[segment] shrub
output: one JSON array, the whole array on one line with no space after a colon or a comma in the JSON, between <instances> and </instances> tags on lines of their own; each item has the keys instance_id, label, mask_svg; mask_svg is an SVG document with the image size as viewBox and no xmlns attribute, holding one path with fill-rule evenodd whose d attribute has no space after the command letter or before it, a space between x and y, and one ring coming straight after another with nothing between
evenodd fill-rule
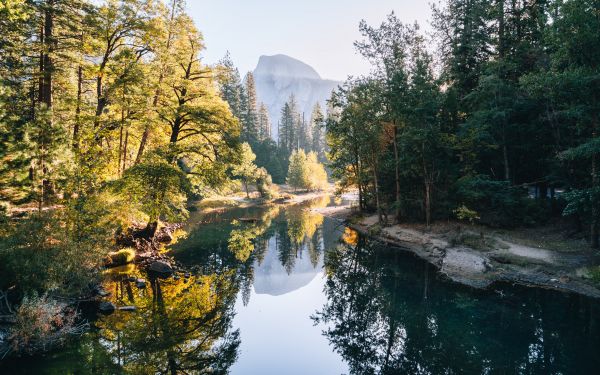
<instances>
[{"instance_id":1,"label":"shrub","mask_svg":"<svg viewBox=\"0 0 600 375\"><path fill-rule=\"evenodd\" d=\"M17 293L24 295L35 292L42 293L49 290L68 296L77 296L88 291L88 285L99 276L99 270L106 252L104 244L111 239L110 232L106 232L104 227L95 225L105 219L95 211L89 212L84 209L73 210L69 207L64 210L49 211L35 214L17 221L12 221L4 227L5 232L0 237L0 289L15 287Z\"/></svg>"},{"instance_id":2,"label":"shrub","mask_svg":"<svg viewBox=\"0 0 600 375\"><path fill-rule=\"evenodd\" d=\"M10 350L17 353L26 353L31 354L40 351L45 351L56 345L62 344L69 335L78 334L82 333L86 326L85 324L77 324L77 312L73 309L64 304L51 299L46 295L40 297L33 295L24 298L16 313L16 321L11 329L8 341L10 346Z\"/></svg>"},{"instance_id":3,"label":"shrub","mask_svg":"<svg viewBox=\"0 0 600 375\"><path fill-rule=\"evenodd\" d=\"M125 265L134 261L136 253L134 249L130 248L125 248L123 249L109 254L110 261L108 265L113 266L120 266Z\"/></svg>"},{"instance_id":4,"label":"shrub","mask_svg":"<svg viewBox=\"0 0 600 375\"><path fill-rule=\"evenodd\" d=\"M273 186L271 177L268 173L265 168L259 168L257 171L256 183L258 191L262 199L273 199L276 197L277 193Z\"/></svg>"},{"instance_id":5,"label":"shrub","mask_svg":"<svg viewBox=\"0 0 600 375\"><path fill-rule=\"evenodd\" d=\"M327 186L327 174L322 164L318 162L317 154L313 152L307 154L302 150L294 151L290 157L289 167L287 181L288 184L295 189L314 190L324 190Z\"/></svg>"},{"instance_id":6,"label":"shrub","mask_svg":"<svg viewBox=\"0 0 600 375\"><path fill-rule=\"evenodd\" d=\"M481 223L492 226L499 227L513 227L523 225L531 225L539 221L543 220L545 216L542 208L535 200L528 198L526 189L516 186L511 185L509 181L501 181L491 180L488 176L463 177L456 183L457 198L463 204L479 214Z\"/></svg>"},{"instance_id":7,"label":"shrub","mask_svg":"<svg viewBox=\"0 0 600 375\"><path fill-rule=\"evenodd\" d=\"M480 219L480 217L476 211L470 209L464 205L459 206L454 212L456 216L459 220L467 221L471 224Z\"/></svg>"}]
</instances>

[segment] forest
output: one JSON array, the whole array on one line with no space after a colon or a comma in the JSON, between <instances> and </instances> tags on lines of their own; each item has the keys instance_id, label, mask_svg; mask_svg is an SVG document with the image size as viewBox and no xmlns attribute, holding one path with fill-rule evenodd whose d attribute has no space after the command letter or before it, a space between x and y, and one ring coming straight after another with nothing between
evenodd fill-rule
<instances>
[{"instance_id":1,"label":"forest","mask_svg":"<svg viewBox=\"0 0 600 375\"><path fill-rule=\"evenodd\" d=\"M300 113L293 95L281 109L277 140L265 106L258 101L252 72L241 75L228 54L214 66L203 63L204 37L186 11L185 0L0 0L0 324L6 318L16 327L7 350L0 346L0 359L9 352L35 353L83 330L69 301L89 295L100 281L105 266L119 257L134 258L123 245L131 233L143 237L156 253L165 227L186 220L195 203L215 194L243 193L266 202L278 199L278 185L288 184L296 192L325 190L334 182L337 193L357 190L360 213L376 213L379 225L461 220L496 228L543 226L552 220L586 238L591 248L600 248L600 0L446 0L433 6L432 36L416 24L406 24L393 12L377 27L361 21L356 50L371 66L371 74L349 78L334 91L325 109L317 103L309 117ZM254 232L248 232L241 242L251 245Z\"/></svg>"},{"instance_id":2,"label":"forest","mask_svg":"<svg viewBox=\"0 0 600 375\"><path fill-rule=\"evenodd\" d=\"M393 13L377 28L362 22L360 29L363 38L355 43L357 51L373 65L371 75L350 79L335 92L330 102L333 109L327 120L327 138L331 168L341 187L358 186L361 209L377 211L381 223L421 221L429 224L435 220L456 218L476 220L488 226L507 227L542 225L554 218L563 218L565 224L587 233L591 247L598 248L600 203L598 179L598 119L600 107L600 1L556 1L452 0L433 7L434 50L418 24L404 24Z\"/></svg>"}]
</instances>

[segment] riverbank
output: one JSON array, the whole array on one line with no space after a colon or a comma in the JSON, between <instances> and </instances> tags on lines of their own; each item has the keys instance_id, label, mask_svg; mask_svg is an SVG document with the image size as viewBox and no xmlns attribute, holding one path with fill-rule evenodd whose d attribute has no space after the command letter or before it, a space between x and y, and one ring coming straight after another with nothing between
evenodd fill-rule
<instances>
[{"instance_id":1,"label":"riverbank","mask_svg":"<svg viewBox=\"0 0 600 375\"><path fill-rule=\"evenodd\" d=\"M558 240L558 233L544 233L543 229L525 232L495 231L485 227L466 225L462 223L437 223L427 228L422 225L405 224L382 227L378 224L376 216L360 216L348 205L313 209L313 211L341 221L356 231L388 244L411 252L435 266L442 273L454 281L477 288L485 288L496 282L504 282L576 293L600 299L600 282L597 275L600 263L600 254L591 250L580 240Z\"/></svg>"},{"instance_id":2,"label":"riverbank","mask_svg":"<svg viewBox=\"0 0 600 375\"><path fill-rule=\"evenodd\" d=\"M196 204L193 208L205 213L223 211L232 208L245 208L269 205L285 205L298 204L333 194L333 184L328 189L320 191L296 191L286 185L275 185L277 188L277 197L270 200L260 198L258 192L252 191L247 198L246 193L241 193L229 195L217 195L206 198Z\"/></svg>"}]
</instances>

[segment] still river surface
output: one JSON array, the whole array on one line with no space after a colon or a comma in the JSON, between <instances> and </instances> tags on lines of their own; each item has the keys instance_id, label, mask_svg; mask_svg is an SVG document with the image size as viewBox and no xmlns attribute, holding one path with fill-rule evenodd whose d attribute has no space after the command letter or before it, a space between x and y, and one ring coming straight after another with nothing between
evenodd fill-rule
<instances>
[{"instance_id":1,"label":"still river surface","mask_svg":"<svg viewBox=\"0 0 600 375\"><path fill-rule=\"evenodd\" d=\"M328 196L307 203L285 207L237 208L192 215L185 232L170 249L172 256L192 270L191 275L150 282L147 288L139 289L126 279L130 277L148 277L132 266L114 270L107 274L105 286L112 294L110 298L118 306L134 305L136 312L120 311L93 321L91 331L62 349L41 357L15 359L0 362L0 374L410 374L600 374L600 302L587 298L539 289L499 285L483 291L462 286L448 280L426 263L408 253L367 239L310 209L334 204Z\"/></svg>"}]
</instances>

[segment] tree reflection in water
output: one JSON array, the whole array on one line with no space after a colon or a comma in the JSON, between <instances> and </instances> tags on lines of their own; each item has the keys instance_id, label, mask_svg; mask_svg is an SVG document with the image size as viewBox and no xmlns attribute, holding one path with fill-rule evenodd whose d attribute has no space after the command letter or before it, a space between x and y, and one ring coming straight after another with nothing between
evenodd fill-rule
<instances>
[{"instance_id":1,"label":"tree reflection in water","mask_svg":"<svg viewBox=\"0 0 600 375\"><path fill-rule=\"evenodd\" d=\"M234 314L233 308L239 287L230 270L221 275L210 275L192 276L188 279L151 279L147 290L134 290L129 282L122 280L114 280L116 292L114 300L118 305L131 304L137 307L137 312L119 312L101 319L95 323L99 330L100 342L116 363L127 373L163 373L167 374L192 373L198 374L209 373L226 373L237 357L237 349L240 343L238 330L231 330L231 324ZM120 294L119 289L128 291Z\"/></svg>"},{"instance_id":2,"label":"tree reflection in water","mask_svg":"<svg viewBox=\"0 0 600 375\"><path fill-rule=\"evenodd\" d=\"M491 291L475 291L444 280L422 261L397 249L386 248L346 230L342 244L326 253L327 280L325 290L328 300L325 306L313 316L315 323L326 327L323 333L333 347L349 365L352 374L445 373L475 374L494 373L594 373L599 366L600 328L594 318L599 306L596 301L544 290L503 286ZM582 348L582 340L589 344Z\"/></svg>"}]
</instances>

